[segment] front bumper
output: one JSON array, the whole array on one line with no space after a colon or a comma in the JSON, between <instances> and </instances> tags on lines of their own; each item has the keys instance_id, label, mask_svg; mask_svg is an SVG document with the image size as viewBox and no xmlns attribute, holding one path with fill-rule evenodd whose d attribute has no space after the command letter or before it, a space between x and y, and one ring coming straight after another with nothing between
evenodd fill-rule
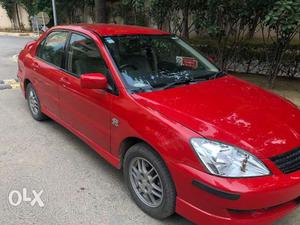
<instances>
[{"instance_id":1,"label":"front bumper","mask_svg":"<svg viewBox=\"0 0 300 225\"><path fill-rule=\"evenodd\" d=\"M218 177L210 175L183 164L170 164L169 167L176 184L177 193L176 212L187 218L197 224L206 225L269 225L289 213L299 205L300 201L300 171L289 174L279 174L262 177L252 178L241 178L235 179Z\"/></svg>"}]
</instances>

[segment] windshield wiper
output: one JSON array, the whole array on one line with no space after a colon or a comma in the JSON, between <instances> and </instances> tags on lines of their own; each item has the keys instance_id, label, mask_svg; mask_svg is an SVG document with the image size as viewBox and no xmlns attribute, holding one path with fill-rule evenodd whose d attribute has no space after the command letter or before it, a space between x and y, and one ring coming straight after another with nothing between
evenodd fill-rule
<instances>
[{"instance_id":1,"label":"windshield wiper","mask_svg":"<svg viewBox=\"0 0 300 225\"><path fill-rule=\"evenodd\" d=\"M224 76L226 73L222 71L217 71L219 72L210 72L210 73L199 76L193 78L193 80L197 81L199 79L203 79L210 80L215 79L219 77Z\"/></svg>"},{"instance_id":2,"label":"windshield wiper","mask_svg":"<svg viewBox=\"0 0 300 225\"><path fill-rule=\"evenodd\" d=\"M199 78L195 78L183 80L178 80L167 84L160 88L162 89L166 89L174 87L180 85L194 83L200 81L208 80L206 79L208 78L200 77Z\"/></svg>"},{"instance_id":3,"label":"windshield wiper","mask_svg":"<svg viewBox=\"0 0 300 225\"><path fill-rule=\"evenodd\" d=\"M221 71L217 71L219 72L214 72L200 76L191 78L190 79L180 80L175 81L167 84L161 87L153 87L156 89L166 89L171 88L175 86L186 84L189 84L197 82L202 81L208 80L215 79L217 78L225 75L225 72Z\"/></svg>"},{"instance_id":4,"label":"windshield wiper","mask_svg":"<svg viewBox=\"0 0 300 225\"><path fill-rule=\"evenodd\" d=\"M200 76L187 79L180 80L174 81L165 85L156 85L151 88L148 87L148 89L139 87L141 88L132 89L131 92L134 93L144 92L151 91L154 89L164 90L167 89L177 86L181 85L194 83L207 80L215 79L218 77L224 76L226 74L222 71L217 71L219 72L214 72Z\"/></svg>"},{"instance_id":5,"label":"windshield wiper","mask_svg":"<svg viewBox=\"0 0 300 225\"><path fill-rule=\"evenodd\" d=\"M188 84L192 81L189 79L185 80L180 80L169 83L162 87L162 89L166 89L176 86L184 84Z\"/></svg>"}]
</instances>

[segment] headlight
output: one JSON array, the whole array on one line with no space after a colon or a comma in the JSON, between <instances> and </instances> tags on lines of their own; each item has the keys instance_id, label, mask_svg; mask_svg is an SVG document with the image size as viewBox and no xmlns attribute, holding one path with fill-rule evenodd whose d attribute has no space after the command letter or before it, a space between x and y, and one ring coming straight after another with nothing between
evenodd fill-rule
<instances>
[{"instance_id":1,"label":"headlight","mask_svg":"<svg viewBox=\"0 0 300 225\"><path fill-rule=\"evenodd\" d=\"M270 171L268 169L261 161L251 154L238 148L232 146L217 142L201 138L191 138L191 143L197 154L201 160L205 165L210 172L215 175L227 177L252 177L269 175Z\"/></svg>"}]
</instances>

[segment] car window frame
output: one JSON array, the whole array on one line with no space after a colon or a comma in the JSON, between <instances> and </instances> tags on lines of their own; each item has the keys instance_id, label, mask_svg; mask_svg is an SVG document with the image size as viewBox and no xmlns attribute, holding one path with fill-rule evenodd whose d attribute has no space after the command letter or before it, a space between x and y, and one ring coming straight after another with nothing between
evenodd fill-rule
<instances>
[{"instance_id":1,"label":"car window frame","mask_svg":"<svg viewBox=\"0 0 300 225\"><path fill-rule=\"evenodd\" d=\"M95 40L90 36L86 34L79 31L67 29L54 29L46 35L42 40L40 40L34 54L34 58L35 58L61 71L74 77L78 79L80 79L80 75L79 77L75 74L67 70L66 66L68 54L67 50L68 50L69 45L72 33L73 33L84 36L92 40L95 44L98 50L100 55L103 59L106 66L109 72L109 75L111 79L112 83L112 89L105 89L107 92L116 96L119 96L119 91L114 78L111 71L106 62L104 58L100 48ZM62 67L58 67L58 66L47 61L43 59L38 56L39 48L44 46L49 36L49 35L54 32L67 32L68 34L65 44L63 52L64 52L64 55L62 59L62 64L61 62ZM98 40L102 41L101 36Z\"/></svg>"},{"instance_id":2,"label":"car window frame","mask_svg":"<svg viewBox=\"0 0 300 225\"><path fill-rule=\"evenodd\" d=\"M104 62L109 74L108 75L110 78L112 83L111 85L111 89L107 88L105 90L109 93L118 96L119 94L118 87L117 89L116 83L108 66L98 45L94 39L88 35L79 31L71 30L69 31L69 35L66 42L67 42L65 46L64 53L65 53L64 58L63 66L62 70L66 73L76 78L76 79L80 79L81 74L80 76L72 72L67 69L68 59L68 52L70 45L70 41L73 33L74 34L80 35L89 39L94 43L98 51ZM100 71L99 72L100 74Z\"/></svg>"},{"instance_id":3,"label":"car window frame","mask_svg":"<svg viewBox=\"0 0 300 225\"><path fill-rule=\"evenodd\" d=\"M46 35L39 43L35 52L35 58L36 58L47 64L56 68L60 70L64 70L65 65L64 61L65 62L66 49L65 49L70 36L70 31L65 29L59 30L55 29L57 30L53 30ZM38 53L43 49L40 49L41 47L44 48L44 46L47 41L47 40L52 33L56 33L59 32L63 32L67 33L67 37L64 45L63 52L63 56L61 60L61 67L54 64L38 56Z\"/></svg>"}]
</instances>

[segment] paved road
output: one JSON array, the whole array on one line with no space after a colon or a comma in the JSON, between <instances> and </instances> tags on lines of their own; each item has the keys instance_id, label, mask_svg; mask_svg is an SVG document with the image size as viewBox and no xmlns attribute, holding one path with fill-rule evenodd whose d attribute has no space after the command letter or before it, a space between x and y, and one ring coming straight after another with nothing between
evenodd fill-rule
<instances>
[{"instance_id":1,"label":"paved road","mask_svg":"<svg viewBox=\"0 0 300 225\"><path fill-rule=\"evenodd\" d=\"M28 41L33 40L30 38L21 37L0 36L0 67L1 65L0 74L0 80L16 78L17 68L13 62L14 61L16 56Z\"/></svg>"},{"instance_id":2,"label":"paved road","mask_svg":"<svg viewBox=\"0 0 300 225\"><path fill-rule=\"evenodd\" d=\"M144 214L131 200L123 183L122 175L85 144L67 130L53 121L37 122L31 118L26 103L18 89L0 90L0 144L0 224L7 225L35 224L46 225L62 224L67 225L120 225L142 224L153 225L165 224L172 225L185 225L192 224L176 214L165 221L157 221ZM0 37L0 79L10 79L15 78L16 70L16 63L9 59L29 40L24 38ZM300 209L276 225L293 225L300 224ZM33 207L28 207L30 202ZM24 204L23 200L28 200Z\"/></svg>"}]
</instances>

